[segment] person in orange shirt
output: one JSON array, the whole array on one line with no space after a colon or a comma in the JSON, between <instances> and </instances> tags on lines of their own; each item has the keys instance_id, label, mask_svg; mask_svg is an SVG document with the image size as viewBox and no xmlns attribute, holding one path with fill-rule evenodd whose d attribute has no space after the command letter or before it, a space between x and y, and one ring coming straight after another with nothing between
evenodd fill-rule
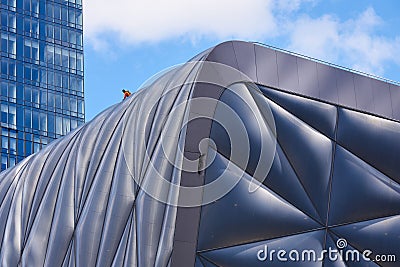
<instances>
[{"instance_id":1,"label":"person in orange shirt","mask_svg":"<svg viewBox=\"0 0 400 267\"><path fill-rule=\"evenodd\" d=\"M128 90L122 89L122 91L124 95L123 101L124 100L131 95L130 91Z\"/></svg>"}]
</instances>

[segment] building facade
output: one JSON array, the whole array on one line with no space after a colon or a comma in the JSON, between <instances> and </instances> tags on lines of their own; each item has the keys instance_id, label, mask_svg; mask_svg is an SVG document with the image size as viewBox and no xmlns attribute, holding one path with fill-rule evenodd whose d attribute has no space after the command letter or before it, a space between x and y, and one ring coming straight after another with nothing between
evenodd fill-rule
<instances>
[{"instance_id":1,"label":"building facade","mask_svg":"<svg viewBox=\"0 0 400 267\"><path fill-rule=\"evenodd\" d=\"M1 132L1 170L13 166L24 158L38 151L53 140L76 128L84 122L83 60L82 15L82 0L1 0Z\"/></svg>"},{"instance_id":2,"label":"building facade","mask_svg":"<svg viewBox=\"0 0 400 267\"><path fill-rule=\"evenodd\" d=\"M400 259L400 166L398 156L400 149L400 85L329 65L286 52L248 42L230 41L216 46L200 54L187 64L163 73L130 97L104 111L91 121L0 174L0 262L2 266L79 266L236 267L281 266L328 267L345 266L398 267Z\"/></svg>"}]
</instances>

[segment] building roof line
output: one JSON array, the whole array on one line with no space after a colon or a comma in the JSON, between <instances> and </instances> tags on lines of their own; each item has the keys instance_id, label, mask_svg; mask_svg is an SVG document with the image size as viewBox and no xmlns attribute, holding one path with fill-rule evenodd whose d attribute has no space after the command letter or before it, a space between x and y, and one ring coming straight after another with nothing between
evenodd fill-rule
<instances>
[{"instance_id":1,"label":"building roof line","mask_svg":"<svg viewBox=\"0 0 400 267\"><path fill-rule=\"evenodd\" d=\"M251 42L251 43L275 50L281 52L313 61L319 63L329 66L337 68L343 70L348 71L352 73L357 74L385 82L391 84L398 86L400 86L400 81L396 81L386 78L372 74L365 72L353 69L339 65L322 60L318 59L298 53L287 50L270 45L259 42L253 42L255 41Z\"/></svg>"}]
</instances>

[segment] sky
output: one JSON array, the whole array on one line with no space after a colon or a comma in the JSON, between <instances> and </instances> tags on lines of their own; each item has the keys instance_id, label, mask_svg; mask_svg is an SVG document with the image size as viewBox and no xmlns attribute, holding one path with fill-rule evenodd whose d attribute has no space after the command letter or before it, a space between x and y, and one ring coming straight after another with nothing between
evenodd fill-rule
<instances>
[{"instance_id":1,"label":"sky","mask_svg":"<svg viewBox=\"0 0 400 267\"><path fill-rule=\"evenodd\" d=\"M84 22L84 39L85 97L86 121L89 121L106 108L121 101L123 87L134 93L149 78L166 68L185 62L197 54L224 41L239 40L259 42L346 67L400 82L400 17L397 12L400 8L400 1L394 0L202 0L83 0Z\"/></svg>"}]
</instances>

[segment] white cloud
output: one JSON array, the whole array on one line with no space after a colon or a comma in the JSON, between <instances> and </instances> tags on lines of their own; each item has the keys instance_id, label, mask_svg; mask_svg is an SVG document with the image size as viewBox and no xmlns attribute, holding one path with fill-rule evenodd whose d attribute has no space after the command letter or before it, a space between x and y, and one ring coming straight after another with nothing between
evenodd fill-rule
<instances>
[{"instance_id":1,"label":"white cloud","mask_svg":"<svg viewBox=\"0 0 400 267\"><path fill-rule=\"evenodd\" d=\"M318 4L318 0L148 0L113 0L111 5L110 0L84 0L84 13L85 41L98 50L112 54L110 43L129 44L152 43L179 38L194 42L208 37L221 40L226 38L263 41L267 43L272 40L284 40L287 45L287 49L332 62L380 75L384 74L384 67L387 62L400 64L400 59L394 57L400 49L400 36L390 38L379 34L379 28L385 25L383 19L376 14L373 8L366 8L357 18L342 20L333 14L323 14L317 18L303 13L302 7L314 7ZM116 42L109 41L116 38Z\"/></svg>"},{"instance_id":2,"label":"white cloud","mask_svg":"<svg viewBox=\"0 0 400 267\"><path fill-rule=\"evenodd\" d=\"M278 0L274 2L278 10L280 10L284 12L292 12L296 11L300 9L301 5L306 4L311 4L315 5L318 1L319 0Z\"/></svg>"},{"instance_id":3,"label":"white cloud","mask_svg":"<svg viewBox=\"0 0 400 267\"><path fill-rule=\"evenodd\" d=\"M321 59L324 59L328 61L334 60L337 56L337 46L340 42L340 37L339 30L340 26L338 21L336 18L329 15L325 15L316 19L305 16L298 19L289 26L289 35L290 41L289 50L296 51Z\"/></svg>"},{"instance_id":4,"label":"white cloud","mask_svg":"<svg viewBox=\"0 0 400 267\"><path fill-rule=\"evenodd\" d=\"M210 36L218 38L224 38L231 37L247 39L264 38L276 31L276 24L272 12L270 0L221 0L217 1L211 0L154 0L150 1L128 0L113 0L111 5L110 0L84 0L85 34L88 41L97 46L104 47L104 43L101 39L102 34L109 32L116 33L120 41L127 43L156 42L177 37L186 36L194 39L199 37Z\"/></svg>"},{"instance_id":5,"label":"white cloud","mask_svg":"<svg viewBox=\"0 0 400 267\"><path fill-rule=\"evenodd\" d=\"M368 8L356 18L344 21L328 14L318 18L311 18L307 16L299 18L292 23L289 31L290 45L289 49L295 51L321 59L346 65L355 69L383 76L385 63L399 61L392 56L397 54L400 48L399 38L390 38L378 34L379 27L383 25L383 21L375 12L373 8Z\"/></svg>"},{"instance_id":6,"label":"white cloud","mask_svg":"<svg viewBox=\"0 0 400 267\"><path fill-rule=\"evenodd\" d=\"M343 35L343 51L353 63L353 67L368 72L372 72L381 75L384 73L384 62L393 61L393 55L397 55L400 48L400 44L399 40L395 38L393 39L382 36L376 33L376 30L383 24L383 20L378 16L372 8L367 8L355 21L351 20L345 24Z\"/></svg>"}]
</instances>

